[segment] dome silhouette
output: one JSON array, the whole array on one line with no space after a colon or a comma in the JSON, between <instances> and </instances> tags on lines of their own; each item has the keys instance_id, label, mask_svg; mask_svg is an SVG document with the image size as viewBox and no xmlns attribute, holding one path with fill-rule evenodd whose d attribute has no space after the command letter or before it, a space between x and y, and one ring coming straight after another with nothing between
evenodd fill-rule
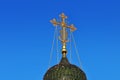
<instances>
[{"instance_id":1,"label":"dome silhouette","mask_svg":"<svg viewBox=\"0 0 120 80\"><path fill-rule=\"evenodd\" d=\"M52 67L48 70L44 76L44 80L87 80L86 77L85 73L78 67L76 65L70 64L67 58L66 57L62 57L62 58L59 64L56 65Z\"/></svg>"}]
</instances>

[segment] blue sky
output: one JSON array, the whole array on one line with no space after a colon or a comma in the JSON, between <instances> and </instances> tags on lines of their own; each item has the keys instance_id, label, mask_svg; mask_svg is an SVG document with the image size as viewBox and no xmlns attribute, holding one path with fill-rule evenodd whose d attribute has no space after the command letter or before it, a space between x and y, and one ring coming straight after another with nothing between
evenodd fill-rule
<instances>
[{"instance_id":1,"label":"blue sky","mask_svg":"<svg viewBox=\"0 0 120 80\"><path fill-rule=\"evenodd\" d=\"M120 24L120 1L118 0L1 0L0 3L0 80L42 80L43 76L47 70L49 61L50 51L52 44L53 35L55 26L54 28L52 25L49 21L54 17L58 19L58 15L63 12L68 16L68 19L69 23L73 23L77 28L77 31L74 32L74 35L77 45L82 64L83 69L87 76L88 80L120 80ZM52 59L51 66L55 65L57 63L56 58L56 54L54 51L53 55L54 54ZM78 60L77 62L76 58L72 58L72 63L78 65ZM75 51L71 54L75 57ZM69 57L69 52L68 55Z\"/></svg>"}]
</instances>

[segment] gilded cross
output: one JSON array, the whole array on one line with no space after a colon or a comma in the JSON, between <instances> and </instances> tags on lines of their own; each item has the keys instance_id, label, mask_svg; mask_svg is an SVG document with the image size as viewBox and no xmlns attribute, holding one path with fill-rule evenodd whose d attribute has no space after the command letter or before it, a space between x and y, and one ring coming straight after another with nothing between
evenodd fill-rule
<instances>
[{"instance_id":1,"label":"gilded cross","mask_svg":"<svg viewBox=\"0 0 120 80\"><path fill-rule=\"evenodd\" d=\"M65 57L67 52L66 47L66 42L68 41L67 38L68 38L67 33L67 28L69 28L72 32L76 30L76 29L73 24L69 25L64 21L68 18L67 17L63 12L60 16L61 20L61 22L56 21L55 17L52 21L51 19L50 22L55 26L61 26L62 29L60 31L60 39L62 43L62 49L63 57Z\"/></svg>"}]
</instances>

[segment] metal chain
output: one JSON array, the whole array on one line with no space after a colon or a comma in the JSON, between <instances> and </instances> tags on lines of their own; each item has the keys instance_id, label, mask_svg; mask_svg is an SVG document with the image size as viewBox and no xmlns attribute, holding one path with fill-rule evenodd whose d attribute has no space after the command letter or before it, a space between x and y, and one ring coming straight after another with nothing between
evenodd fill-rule
<instances>
[{"instance_id":1,"label":"metal chain","mask_svg":"<svg viewBox=\"0 0 120 80\"><path fill-rule=\"evenodd\" d=\"M76 42L75 42L73 34L71 32L73 41L75 48L76 53L80 66L81 69L82 67L82 63L80 59L80 58L77 47L76 46Z\"/></svg>"},{"instance_id":2,"label":"metal chain","mask_svg":"<svg viewBox=\"0 0 120 80\"><path fill-rule=\"evenodd\" d=\"M59 56L58 43L58 29L56 25L56 46L57 58L57 64L59 60Z\"/></svg>"},{"instance_id":3,"label":"metal chain","mask_svg":"<svg viewBox=\"0 0 120 80\"><path fill-rule=\"evenodd\" d=\"M56 32L57 32L57 28L56 26L54 33L52 44L52 46L50 52L50 58L48 66L48 70L50 68L50 64L52 59L53 52L55 40Z\"/></svg>"},{"instance_id":4,"label":"metal chain","mask_svg":"<svg viewBox=\"0 0 120 80\"><path fill-rule=\"evenodd\" d=\"M71 33L72 33L70 28L70 62L72 62L72 37Z\"/></svg>"}]
</instances>

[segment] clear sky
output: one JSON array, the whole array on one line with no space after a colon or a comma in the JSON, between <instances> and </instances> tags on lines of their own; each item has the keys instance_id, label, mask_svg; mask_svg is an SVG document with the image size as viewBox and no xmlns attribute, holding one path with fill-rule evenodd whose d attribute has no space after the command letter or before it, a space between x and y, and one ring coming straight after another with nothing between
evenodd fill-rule
<instances>
[{"instance_id":1,"label":"clear sky","mask_svg":"<svg viewBox=\"0 0 120 80\"><path fill-rule=\"evenodd\" d=\"M54 29L52 25L49 21L54 17L58 19L58 15L62 12L64 12L68 17L68 22L73 24L77 27L77 31L74 32L74 34L82 64L83 69L87 76L88 80L120 80L120 1L118 0L1 0L0 3L0 80L42 80L43 76L47 70L49 61L50 51L52 44ZM56 53L54 53L51 65L52 66L56 64ZM72 58L72 63L78 65L76 58ZM75 56L74 51L71 55Z\"/></svg>"}]
</instances>

